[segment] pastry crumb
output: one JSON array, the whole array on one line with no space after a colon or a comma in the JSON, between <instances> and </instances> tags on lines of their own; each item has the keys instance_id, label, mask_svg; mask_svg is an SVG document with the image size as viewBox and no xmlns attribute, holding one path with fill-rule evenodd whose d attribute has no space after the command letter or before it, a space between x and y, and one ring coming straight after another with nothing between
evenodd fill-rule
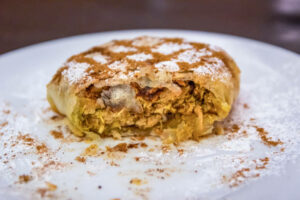
<instances>
[{"instance_id":1,"label":"pastry crumb","mask_svg":"<svg viewBox=\"0 0 300 200\"><path fill-rule=\"evenodd\" d=\"M107 151L112 152L122 152L126 153L128 149L128 147L126 143L120 143L118 144L113 147L108 147L108 146L106 147Z\"/></svg>"},{"instance_id":2,"label":"pastry crumb","mask_svg":"<svg viewBox=\"0 0 300 200\"><path fill-rule=\"evenodd\" d=\"M140 178L134 178L130 180L130 184L133 184L139 186L143 184L146 184L147 182L147 181L139 179Z\"/></svg>"},{"instance_id":3,"label":"pastry crumb","mask_svg":"<svg viewBox=\"0 0 300 200\"><path fill-rule=\"evenodd\" d=\"M32 180L34 178L32 177L33 176L27 175L23 174L25 175L20 175L19 178L18 183L26 183Z\"/></svg>"},{"instance_id":4,"label":"pastry crumb","mask_svg":"<svg viewBox=\"0 0 300 200\"><path fill-rule=\"evenodd\" d=\"M50 130L50 134L56 139L60 139L64 138L63 133L59 131L52 130L51 132Z\"/></svg>"},{"instance_id":5,"label":"pastry crumb","mask_svg":"<svg viewBox=\"0 0 300 200\"><path fill-rule=\"evenodd\" d=\"M84 163L86 162L86 158L81 156L77 156L75 159L76 161Z\"/></svg>"}]
</instances>

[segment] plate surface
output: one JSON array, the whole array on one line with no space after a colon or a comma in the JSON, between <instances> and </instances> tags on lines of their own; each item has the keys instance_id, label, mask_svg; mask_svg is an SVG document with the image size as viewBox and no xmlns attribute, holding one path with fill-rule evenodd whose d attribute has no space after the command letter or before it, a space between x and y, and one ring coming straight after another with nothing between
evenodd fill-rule
<instances>
[{"instance_id":1,"label":"plate surface","mask_svg":"<svg viewBox=\"0 0 300 200\"><path fill-rule=\"evenodd\" d=\"M91 34L50 41L20 49L0 56L0 195L1 199L58 199L233 199L300 199L300 172L298 155L300 151L300 56L292 52L253 40L213 33L173 30L131 30ZM147 138L142 141L132 138L126 138L121 141L106 139L94 142L82 141L71 135L50 110L45 98L46 94L45 86L57 69L70 56L94 46L115 39L130 38L141 35L182 37L188 40L213 44L222 47L233 57L242 71L240 96L226 124L228 134L206 138L198 142L188 141L176 147L163 145L156 138ZM112 147L122 142L132 144L127 153L106 151L106 147ZM57 130L56 138L49 132Z\"/></svg>"}]
</instances>

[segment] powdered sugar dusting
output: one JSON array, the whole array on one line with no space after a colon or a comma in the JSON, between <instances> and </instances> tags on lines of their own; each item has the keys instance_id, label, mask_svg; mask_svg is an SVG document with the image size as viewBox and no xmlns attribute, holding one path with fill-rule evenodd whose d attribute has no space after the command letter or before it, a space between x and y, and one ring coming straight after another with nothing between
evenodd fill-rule
<instances>
[{"instance_id":1,"label":"powdered sugar dusting","mask_svg":"<svg viewBox=\"0 0 300 200\"><path fill-rule=\"evenodd\" d=\"M158 37L142 36L144 37L139 37L134 39L133 43L132 43L133 45L138 47L147 46L151 47L157 44L162 40Z\"/></svg>"},{"instance_id":2,"label":"powdered sugar dusting","mask_svg":"<svg viewBox=\"0 0 300 200\"><path fill-rule=\"evenodd\" d=\"M119 70L124 71L126 70L126 66L129 65L125 62L120 61L117 61L113 62L114 63L108 65L109 68L113 70Z\"/></svg>"},{"instance_id":3,"label":"powdered sugar dusting","mask_svg":"<svg viewBox=\"0 0 300 200\"><path fill-rule=\"evenodd\" d=\"M127 58L132 59L130 60L141 61L145 61L153 58L151 54L139 53L140 54L135 54L127 56Z\"/></svg>"},{"instance_id":4,"label":"powdered sugar dusting","mask_svg":"<svg viewBox=\"0 0 300 200\"><path fill-rule=\"evenodd\" d=\"M164 54L170 54L180 50L192 48L193 47L189 44L183 43L184 44L170 43L164 43L154 49L151 50L154 52L156 52Z\"/></svg>"},{"instance_id":5,"label":"powdered sugar dusting","mask_svg":"<svg viewBox=\"0 0 300 200\"><path fill-rule=\"evenodd\" d=\"M68 69L65 69L62 73L63 76L68 79L69 83L72 84L76 83L80 81L84 78L88 76L88 73L85 71L91 66L87 63L80 63L73 61L67 63L64 65L68 67Z\"/></svg>"},{"instance_id":6,"label":"powdered sugar dusting","mask_svg":"<svg viewBox=\"0 0 300 200\"><path fill-rule=\"evenodd\" d=\"M137 69L133 71L131 71L125 74L124 72L120 73L116 76L117 80L119 79L126 80L131 79L129 78L134 78L135 75L141 72L139 71L141 70Z\"/></svg>"},{"instance_id":7,"label":"powdered sugar dusting","mask_svg":"<svg viewBox=\"0 0 300 200\"><path fill-rule=\"evenodd\" d=\"M155 67L161 71L175 72L179 70L179 67L177 63L175 62L177 61L165 61L155 64Z\"/></svg>"},{"instance_id":8,"label":"powdered sugar dusting","mask_svg":"<svg viewBox=\"0 0 300 200\"><path fill-rule=\"evenodd\" d=\"M211 52L205 49L202 49L198 51L194 49L190 49L192 50L187 50L179 54L176 60L179 62L186 62L190 64L192 64L200 61L202 56L211 56L212 54Z\"/></svg>"},{"instance_id":9,"label":"powdered sugar dusting","mask_svg":"<svg viewBox=\"0 0 300 200\"><path fill-rule=\"evenodd\" d=\"M204 64L202 65L200 65L196 68L192 68L191 70L200 75L210 75L213 80L215 79L219 79L223 81L230 77L231 77L231 75L229 71L221 67L225 65L221 59L214 57L211 58L208 58Z\"/></svg>"},{"instance_id":10,"label":"powdered sugar dusting","mask_svg":"<svg viewBox=\"0 0 300 200\"><path fill-rule=\"evenodd\" d=\"M209 48L212 50L218 52L222 51L222 48L219 47L215 45L211 45L210 43Z\"/></svg>"},{"instance_id":11,"label":"powdered sugar dusting","mask_svg":"<svg viewBox=\"0 0 300 200\"><path fill-rule=\"evenodd\" d=\"M120 79L124 79L124 80L128 79L128 76L123 73L119 74L118 77Z\"/></svg>"},{"instance_id":12,"label":"powdered sugar dusting","mask_svg":"<svg viewBox=\"0 0 300 200\"><path fill-rule=\"evenodd\" d=\"M91 58L97 62L101 63L102 64L106 64L108 61L106 56L104 56L100 53L94 53L86 55L86 57Z\"/></svg>"},{"instance_id":13,"label":"powdered sugar dusting","mask_svg":"<svg viewBox=\"0 0 300 200\"><path fill-rule=\"evenodd\" d=\"M113 46L109 48L112 52L118 53L123 52L129 52L136 51L137 49L132 47L120 46Z\"/></svg>"},{"instance_id":14,"label":"powdered sugar dusting","mask_svg":"<svg viewBox=\"0 0 300 200\"><path fill-rule=\"evenodd\" d=\"M210 75L214 73L214 72L211 67L205 64L206 65L201 65L196 68L194 68L191 70L198 74L201 75Z\"/></svg>"}]
</instances>

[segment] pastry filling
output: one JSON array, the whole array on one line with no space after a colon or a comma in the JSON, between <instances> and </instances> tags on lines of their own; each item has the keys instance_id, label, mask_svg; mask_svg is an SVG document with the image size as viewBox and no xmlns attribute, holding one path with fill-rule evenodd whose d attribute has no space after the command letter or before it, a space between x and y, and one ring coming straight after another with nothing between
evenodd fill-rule
<instances>
[{"instance_id":1,"label":"pastry filling","mask_svg":"<svg viewBox=\"0 0 300 200\"><path fill-rule=\"evenodd\" d=\"M71 116L72 125L81 131L87 133L95 133L104 136L112 136L116 137L128 135L160 135L165 141L178 142L189 139L199 139L199 136L204 135L212 131L214 121L224 118L228 113L230 109L229 105L217 99L213 93L197 84L192 81L186 81L178 80L173 82L173 89L175 86L177 92L167 86L157 87L146 86L141 82L134 82L127 84L98 88L92 85L84 91L79 94L79 100Z\"/></svg>"}]
</instances>

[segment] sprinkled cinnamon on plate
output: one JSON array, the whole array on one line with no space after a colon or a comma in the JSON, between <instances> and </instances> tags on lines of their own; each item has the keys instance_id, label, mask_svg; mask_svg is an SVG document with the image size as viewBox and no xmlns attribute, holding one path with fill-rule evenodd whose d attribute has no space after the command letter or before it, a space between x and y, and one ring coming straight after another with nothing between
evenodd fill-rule
<instances>
[{"instance_id":1,"label":"sprinkled cinnamon on plate","mask_svg":"<svg viewBox=\"0 0 300 200\"><path fill-rule=\"evenodd\" d=\"M268 132L264 130L266 129L257 126L254 126L259 134L259 135L261 139L264 143L265 144L269 146L275 146L283 144L283 142L279 139L275 141L271 139L273 138L269 137L268 136Z\"/></svg>"},{"instance_id":2,"label":"sprinkled cinnamon on plate","mask_svg":"<svg viewBox=\"0 0 300 200\"><path fill-rule=\"evenodd\" d=\"M38 145L37 144L36 149L38 153L46 153L48 151L48 147L43 143L44 144Z\"/></svg>"},{"instance_id":3,"label":"sprinkled cinnamon on plate","mask_svg":"<svg viewBox=\"0 0 300 200\"><path fill-rule=\"evenodd\" d=\"M256 178L261 176L261 172L262 170L266 170L269 163L269 157L265 157L257 160L252 160L252 164L253 162L255 166L254 168L246 167L240 169L235 172L230 176L223 176L222 178L224 182L228 183L230 187L237 187L239 186L247 180L249 179ZM240 161L241 165L244 161L242 158Z\"/></svg>"},{"instance_id":4,"label":"sprinkled cinnamon on plate","mask_svg":"<svg viewBox=\"0 0 300 200\"><path fill-rule=\"evenodd\" d=\"M19 140L23 141L24 143L25 144L31 146L33 145L35 141L34 140L29 134L24 134L26 135L19 134L17 138Z\"/></svg>"},{"instance_id":5,"label":"sprinkled cinnamon on plate","mask_svg":"<svg viewBox=\"0 0 300 200\"><path fill-rule=\"evenodd\" d=\"M254 168L258 170L261 169L265 169L268 164L269 164L269 160L271 160L267 157L261 159L259 159L260 163L261 164L258 163L256 164L256 168Z\"/></svg>"},{"instance_id":6,"label":"sprinkled cinnamon on plate","mask_svg":"<svg viewBox=\"0 0 300 200\"><path fill-rule=\"evenodd\" d=\"M230 182L230 187L235 187L242 183L243 181L239 179L242 178L246 178L246 177L245 173L250 171L250 169L248 168L243 168L239 170L232 175L228 180L229 184ZM224 181L226 178L227 177L223 177Z\"/></svg>"}]
</instances>

